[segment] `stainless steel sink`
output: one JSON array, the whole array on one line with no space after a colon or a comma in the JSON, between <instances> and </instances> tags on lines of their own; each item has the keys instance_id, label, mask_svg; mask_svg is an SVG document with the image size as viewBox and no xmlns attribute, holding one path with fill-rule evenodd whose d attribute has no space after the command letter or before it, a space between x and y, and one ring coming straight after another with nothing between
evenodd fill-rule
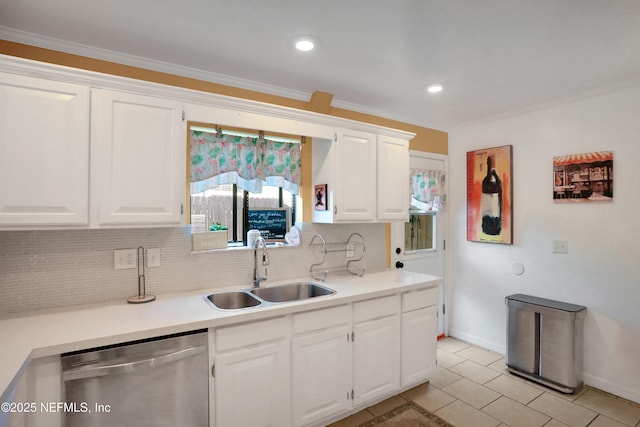
<instances>
[{"instance_id":1,"label":"stainless steel sink","mask_svg":"<svg viewBox=\"0 0 640 427\"><path fill-rule=\"evenodd\" d=\"M296 283L268 287L251 289L251 293L268 302L285 302L303 300L320 296L335 294L335 291L317 284L309 282L300 282Z\"/></svg>"},{"instance_id":2,"label":"stainless steel sink","mask_svg":"<svg viewBox=\"0 0 640 427\"><path fill-rule=\"evenodd\" d=\"M242 309L256 306L261 304L261 301L245 291L230 291L232 292L227 292L211 294L206 297L216 308L226 310Z\"/></svg>"}]
</instances>

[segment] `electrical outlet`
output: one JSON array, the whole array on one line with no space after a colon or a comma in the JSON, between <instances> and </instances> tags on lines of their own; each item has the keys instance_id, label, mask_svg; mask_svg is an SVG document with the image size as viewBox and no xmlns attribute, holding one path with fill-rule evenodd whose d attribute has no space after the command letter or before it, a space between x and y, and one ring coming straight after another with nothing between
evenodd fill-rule
<instances>
[{"instance_id":1,"label":"electrical outlet","mask_svg":"<svg viewBox=\"0 0 640 427\"><path fill-rule=\"evenodd\" d=\"M568 254L568 241L566 240L554 240L553 243L553 253L566 254Z\"/></svg>"},{"instance_id":2,"label":"electrical outlet","mask_svg":"<svg viewBox=\"0 0 640 427\"><path fill-rule=\"evenodd\" d=\"M121 249L114 251L114 269L128 269L137 267L137 249Z\"/></svg>"},{"instance_id":3,"label":"electrical outlet","mask_svg":"<svg viewBox=\"0 0 640 427\"><path fill-rule=\"evenodd\" d=\"M147 266L150 267L159 267L160 265L160 248L149 248L147 251Z\"/></svg>"},{"instance_id":4,"label":"electrical outlet","mask_svg":"<svg viewBox=\"0 0 640 427\"><path fill-rule=\"evenodd\" d=\"M354 257L354 245L353 243L349 243L346 245L345 256L346 258L350 258Z\"/></svg>"}]
</instances>

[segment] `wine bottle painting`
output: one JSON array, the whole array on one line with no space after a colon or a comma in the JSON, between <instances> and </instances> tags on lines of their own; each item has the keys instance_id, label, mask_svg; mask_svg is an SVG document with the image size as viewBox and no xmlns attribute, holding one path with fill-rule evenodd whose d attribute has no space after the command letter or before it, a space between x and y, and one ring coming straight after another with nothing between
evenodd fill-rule
<instances>
[{"instance_id":1,"label":"wine bottle painting","mask_svg":"<svg viewBox=\"0 0 640 427\"><path fill-rule=\"evenodd\" d=\"M472 241L512 244L512 145L505 146L467 152L467 240Z\"/></svg>"}]
</instances>

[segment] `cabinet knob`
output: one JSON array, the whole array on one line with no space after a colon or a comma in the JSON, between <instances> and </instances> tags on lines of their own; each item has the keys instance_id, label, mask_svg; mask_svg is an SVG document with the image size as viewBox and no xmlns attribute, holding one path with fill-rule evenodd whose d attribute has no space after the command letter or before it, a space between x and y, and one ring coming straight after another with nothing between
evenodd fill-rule
<instances>
[{"instance_id":1,"label":"cabinet knob","mask_svg":"<svg viewBox=\"0 0 640 427\"><path fill-rule=\"evenodd\" d=\"M403 262L399 261L398 260L395 264L395 267L398 269L400 269L404 267L404 266Z\"/></svg>"}]
</instances>

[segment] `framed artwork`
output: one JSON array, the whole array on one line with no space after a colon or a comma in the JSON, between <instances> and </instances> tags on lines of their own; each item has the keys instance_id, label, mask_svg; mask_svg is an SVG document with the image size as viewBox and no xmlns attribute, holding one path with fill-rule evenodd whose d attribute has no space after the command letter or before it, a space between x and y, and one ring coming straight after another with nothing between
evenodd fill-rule
<instances>
[{"instance_id":1,"label":"framed artwork","mask_svg":"<svg viewBox=\"0 0 640 427\"><path fill-rule=\"evenodd\" d=\"M559 203L565 203L599 201L613 201L613 151L601 151L571 155L557 156L553 158L553 201Z\"/></svg>"},{"instance_id":2,"label":"framed artwork","mask_svg":"<svg viewBox=\"0 0 640 427\"><path fill-rule=\"evenodd\" d=\"M315 200L314 207L315 211L323 211L328 210L327 201L327 184L317 184L314 187Z\"/></svg>"},{"instance_id":3,"label":"framed artwork","mask_svg":"<svg viewBox=\"0 0 640 427\"><path fill-rule=\"evenodd\" d=\"M467 241L507 244L513 244L512 183L512 145L484 149L467 152Z\"/></svg>"}]
</instances>

